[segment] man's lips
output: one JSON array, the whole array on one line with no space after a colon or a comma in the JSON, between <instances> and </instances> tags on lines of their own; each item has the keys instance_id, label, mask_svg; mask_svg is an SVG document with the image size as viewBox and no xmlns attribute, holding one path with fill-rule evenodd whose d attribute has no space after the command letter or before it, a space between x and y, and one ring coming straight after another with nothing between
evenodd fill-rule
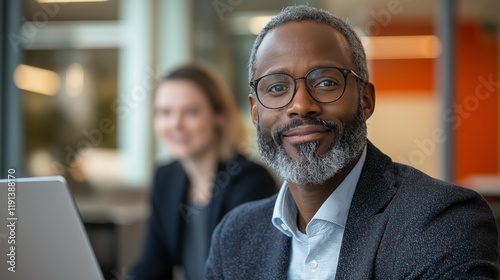
<instances>
[{"instance_id":1,"label":"man's lips","mask_svg":"<svg viewBox=\"0 0 500 280\"><path fill-rule=\"evenodd\" d=\"M286 131L281 135L285 138L292 143L299 143L303 142L316 141L321 139L326 134L332 131L328 128L320 125L305 125L296 127Z\"/></svg>"}]
</instances>

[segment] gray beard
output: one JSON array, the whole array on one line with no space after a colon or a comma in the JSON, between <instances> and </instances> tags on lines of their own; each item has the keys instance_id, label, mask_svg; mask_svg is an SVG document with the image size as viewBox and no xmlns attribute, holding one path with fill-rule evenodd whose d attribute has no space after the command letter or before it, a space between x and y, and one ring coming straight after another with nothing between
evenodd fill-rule
<instances>
[{"instance_id":1,"label":"gray beard","mask_svg":"<svg viewBox=\"0 0 500 280\"><path fill-rule=\"evenodd\" d=\"M346 123L344 133L342 136L339 127L337 123L316 118L302 119L293 120L284 126L277 129L272 138L270 131L262 132L259 121L257 129L257 135L260 153L265 161L285 180L298 185L311 184L320 184L331 178L337 174L357 157L365 146L367 137L367 129L362 108L360 103L355 117ZM287 154L282 144L282 133L289 129L304 124L311 124L322 125L332 130L334 137L333 142L324 155L319 155L318 150L320 143L319 141L302 143L294 145L297 151L298 159L295 161Z\"/></svg>"}]
</instances>

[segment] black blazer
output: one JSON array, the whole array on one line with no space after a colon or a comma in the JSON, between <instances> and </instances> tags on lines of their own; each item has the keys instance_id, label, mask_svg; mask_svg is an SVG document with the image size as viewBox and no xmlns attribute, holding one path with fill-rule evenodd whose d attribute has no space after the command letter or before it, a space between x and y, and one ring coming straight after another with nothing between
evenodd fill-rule
<instances>
[{"instance_id":1,"label":"black blazer","mask_svg":"<svg viewBox=\"0 0 500 280\"><path fill-rule=\"evenodd\" d=\"M434 179L411 167L395 163L369 142L367 156L351 203L339 256L336 279L497 279L499 274L498 255L498 232L492 212L482 197L472 190ZM213 233L211 251L206 266L206 279L214 280L227 279L251 280L256 279L287 279L288 266L290 261L291 239L276 229L271 222L276 196L266 199L245 204L232 211L223 219Z\"/></svg>"},{"instance_id":2,"label":"black blazer","mask_svg":"<svg viewBox=\"0 0 500 280\"><path fill-rule=\"evenodd\" d=\"M172 269L174 265L182 265L183 231L186 224L194 212L186 206L188 183L187 176L179 161L176 161L168 165L158 168L155 177L151 197L152 204L151 215L142 256L132 271L135 280L172 279ZM241 155L237 155L234 159L226 163L219 163L217 172L215 176L215 183L211 203L207 206L210 213L209 232L213 232L217 224L227 212L239 205L246 202L270 196L276 192L276 185L271 175L261 166L251 162Z\"/></svg>"}]
</instances>

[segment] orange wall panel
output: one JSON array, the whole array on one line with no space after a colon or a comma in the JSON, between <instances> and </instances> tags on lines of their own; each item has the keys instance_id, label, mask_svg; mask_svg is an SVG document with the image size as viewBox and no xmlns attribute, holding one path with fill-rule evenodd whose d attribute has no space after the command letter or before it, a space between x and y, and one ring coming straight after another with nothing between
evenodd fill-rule
<instances>
[{"instance_id":1,"label":"orange wall panel","mask_svg":"<svg viewBox=\"0 0 500 280\"><path fill-rule=\"evenodd\" d=\"M374 83L377 93L379 94L432 94L434 86L434 59L396 59L394 60L385 59L381 60L368 60L371 75L370 79ZM395 36L418 35L430 35L434 34L432 22L423 21L421 22L403 23L394 21L380 30L379 34L371 34L379 36Z\"/></svg>"},{"instance_id":2,"label":"orange wall panel","mask_svg":"<svg viewBox=\"0 0 500 280\"><path fill-rule=\"evenodd\" d=\"M456 93L452 112L442 112L440 121L447 121L452 125L455 144L454 149L454 180L459 181L471 175L492 174L500 174L499 159L500 155L499 122L499 91L498 36L494 29L489 30L476 22L468 21L462 21L457 29ZM369 60L371 80L374 84L378 95L430 95L438 90L434 64L438 60L428 59ZM395 22L381 29L378 35L383 36L414 35L427 35L434 34L433 25L427 22L404 24Z\"/></svg>"},{"instance_id":3,"label":"orange wall panel","mask_svg":"<svg viewBox=\"0 0 500 280\"><path fill-rule=\"evenodd\" d=\"M369 60L371 79L374 84L378 94L410 94L415 93L429 95L433 94L434 82L434 59L396 59L392 60Z\"/></svg>"},{"instance_id":4,"label":"orange wall panel","mask_svg":"<svg viewBox=\"0 0 500 280\"><path fill-rule=\"evenodd\" d=\"M484 174L498 174L499 170L498 162L499 154L499 125L498 118L499 114L498 59L498 44L495 31L488 31L484 29L477 23L463 23L459 29L458 35L457 64L457 93L454 105L455 116L451 119L455 135L455 180L461 180L471 175Z\"/></svg>"}]
</instances>

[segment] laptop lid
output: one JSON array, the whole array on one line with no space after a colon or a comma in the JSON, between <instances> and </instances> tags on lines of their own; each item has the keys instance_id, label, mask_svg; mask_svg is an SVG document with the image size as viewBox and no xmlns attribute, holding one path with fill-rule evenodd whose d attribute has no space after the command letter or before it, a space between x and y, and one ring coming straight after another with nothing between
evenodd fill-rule
<instances>
[{"instance_id":1,"label":"laptop lid","mask_svg":"<svg viewBox=\"0 0 500 280\"><path fill-rule=\"evenodd\" d=\"M62 279L83 280L104 279L88 239L78 211L63 176L55 177L21 178L0 179L0 279L17 280L35 279L44 280L55 280Z\"/></svg>"}]
</instances>

